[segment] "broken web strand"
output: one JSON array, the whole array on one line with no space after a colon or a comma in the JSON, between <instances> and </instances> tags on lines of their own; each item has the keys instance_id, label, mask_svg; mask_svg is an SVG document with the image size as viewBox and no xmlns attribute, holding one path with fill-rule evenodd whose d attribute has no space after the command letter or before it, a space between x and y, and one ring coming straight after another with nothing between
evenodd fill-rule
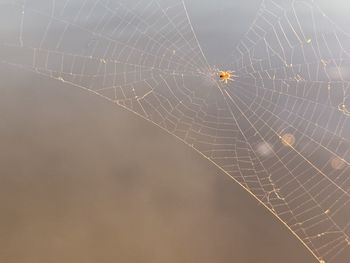
<instances>
[{"instance_id":1,"label":"broken web strand","mask_svg":"<svg viewBox=\"0 0 350 263\"><path fill-rule=\"evenodd\" d=\"M275 156L277 160L271 165L273 166L282 163L285 169L285 175L291 177L286 183L280 184L280 180L283 182L284 177L276 179L270 175L269 179L274 188L269 194L273 193L277 199L284 200L288 200L288 203L291 203L301 196L295 194L295 192L301 189L303 193L308 195L308 202L310 207L305 210L304 209L298 213L294 213L293 220L297 217L299 217L303 214L311 210L316 210L319 212L313 217L309 218L302 222L296 223L295 225L291 225L291 229L297 226L301 226L306 224L308 220L313 220L319 216L320 220L310 227L314 227L314 225L323 221L328 220L332 223L332 228L334 227L338 228L335 230L323 232L314 236L314 238L323 236L327 234L342 234L343 230L339 228L332 218L327 216L329 210L324 211L324 210L316 200L310 193L307 188L305 188L303 183L295 176L293 171L285 165L285 161L279 158L279 152L276 152ZM267 204L271 206L273 211L283 219L285 213L289 213L290 211L281 210L281 205L279 204L277 205L272 203L270 198L267 195L266 198ZM286 193L285 186L293 182L299 184L295 189L288 193ZM256 131L257 135L259 135L260 139L266 143L268 143L257 129ZM301 203L294 207L291 211L300 209L304 205ZM307 234L304 240L310 240L310 238ZM305 243L312 248L312 244L309 242ZM342 237L339 237L335 240L339 241L343 239ZM311 226L307 227L301 227L302 230L307 229ZM235 104L233 97L229 99ZM279 146L271 145L272 148L276 148ZM252 137L249 137L250 141L254 142ZM305 182L311 181L312 177ZM280 172L284 169L279 168ZM345 236L345 242L348 237ZM277 133L276 137L280 137ZM332 196L336 192L332 192ZM304 173L305 176L308 173ZM290 221L284 221L288 223ZM343 243L339 243L340 245ZM336 247L332 248L335 249Z\"/></svg>"},{"instance_id":2,"label":"broken web strand","mask_svg":"<svg viewBox=\"0 0 350 263\"><path fill-rule=\"evenodd\" d=\"M320 258L315 253L316 249L310 241L305 231L301 226L302 223L296 223L298 221L295 215L290 208L284 197L280 197L280 190L275 182L271 179L272 175L264 165L257 154L255 154L256 150L251 143L246 143L248 152L249 159L242 158L242 162L246 164L254 164L253 167L245 167L240 170L253 170L254 170L254 174L244 177L240 171L239 172L243 179L241 180L234 176L228 175L241 184L241 186L245 188L255 197L289 229L305 246L316 258ZM230 95L226 90L222 90L222 94L225 99L225 102L242 136L245 140L247 142L251 139L245 130L244 132L240 127L239 121L236 116L237 114L237 109L249 123L249 120L239 108L232 107L230 104L234 103L234 106L237 106ZM268 143L261 137L261 134L252 125L253 129L249 131L254 133L254 137L258 135L264 143ZM261 189L265 190L264 193L261 197ZM266 144L272 149L273 145ZM281 161L277 154L275 156ZM221 86L217 87L221 90Z\"/></svg>"},{"instance_id":3,"label":"broken web strand","mask_svg":"<svg viewBox=\"0 0 350 263\"><path fill-rule=\"evenodd\" d=\"M10 37L8 45L25 54L19 62L5 55L4 62L33 68L36 72L74 85L110 100L153 122L198 151L238 182L282 221L320 261L332 261L339 253L348 248L349 215L343 213L343 219L336 217L338 211L344 212L348 203L348 162L345 158L349 148L334 147L325 141L329 136L340 145L347 142L348 120L345 109L341 104L345 105L349 87L343 78L337 80L319 73L321 68L333 63L339 72L339 64L346 62L346 53L331 53L326 44L327 56L305 48L307 44L312 47L316 43L315 28L311 29L313 37L307 38L297 16L302 10L292 8L296 2L279 5L272 1L264 1L250 30L238 48L241 59L233 67L239 74L235 82L225 86L213 84L212 73L194 33L184 1L138 1L134 2L83 0L52 1L26 0L7 3L15 8L20 22L17 43ZM332 111L333 116L338 116L336 130L331 126L318 124L315 119L317 109ZM31 40L27 23L34 14L42 19L40 25L44 25L39 41ZM313 154L317 153L324 148L327 158L334 157L345 163L338 169L329 169L329 162L315 163ZM327 93L333 95L333 90L342 92L335 104L321 98L319 94L324 83L332 88ZM293 99L313 106L312 117L304 116L301 108L297 104L283 103ZM303 59L289 63L287 51L292 51ZM263 41L249 39L252 30L264 36ZM286 133L296 138L293 143L281 140ZM316 71L313 77L299 73L307 72ZM261 145L270 150L264 153L258 149ZM331 35L322 35L325 44ZM290 25L291 32L284 26L283 21ZM50 41L54 34L60 37L55 41ZM314 16L313 21L322 21L321 17ZM303 130L301 126L314 127L310 130ZM269 32L281 36L277 40ZM286 14L295 19L290 21L286 18ZM304 57L315 52L315 57ZM313 11L317 12L317 7L311 5ZM316 98L309 90L317 92ZM81 39L76 37L73 33L80 34ZM347 40L342 36L340 44ZM302 49L293 48L292 43ZM344 50L338 45L336 50Z\"/></svg>"},{"instance_id":4,"label":"broken web strand","mask_svg":"<svg viewBox=\"0 0 350 263\"><path fill-rule=\"evenodd\" d=\"M330 216L333 225L330 229L329 231L313 235L309 240L321 238L328 234L343 233L344 235L333 240L334 244L329 243L330 251L317 253L332 260L343 249L348 249L349 241L349 220L347 215L349 198L349 161L345 158L349 156L349 139L345 137L349 131L347 113L339 110L337 104L326 105L327 110L333 112L333 116L339 115L340 121L335 125L336 135L332 126L323 127L305 119L295 103L289 111L285 104L275 103L276 99L285 103L287 100L282 100L281 96L293 97L303 103L311 103L315 105L324 107L324 103L320 103L315 100L310 100L305 88L301 95L286 92L280 87L287 86L298 87L299 83L304 83L307 88L317 84L321 90L321 84L332 85L335 81L329 75L323 80L318 76L320 65L324 64L324 56L317 57L315 62L310 62L305 56L304 44L315 42L318 47L318 54L322 54L316 37L303 41L298 37L302 55L304 60L297 65L293 63L287 63L288 51L294 51L292 45L281 45L281 38L288 42L291 34L297 36L299 31L304 32L297 15L295 5L306 2L294 1L288 9L278 5L273 1L264 1L257 18L243 40L238 47L239 59L234 67L242 79L238 79L236 84L232 89L231 95L240 101L245 97L247 102L240 107L252 112L259 121L264 122L277 137L281 137L278 131L283 127L291 127L300 134L300 138L317 144L313 152L306 154L305 147L289 145L292 149L329 181L335 188L328 197L330 199L338 194L336 201L332 204L330 209L322 209L324 213L334 215L343 209L343 225L342 229ZM318 148L328 151L328 156L335 156L341 160L347 168L334 176L325 172L328 162L320 169L311 161ZM341 152L339 148L332 150L322 141L317 142L313 139L315 133L308 134L300 128L300 123L307 127L312 125L318 127L315 129L324 131L322 139L329 135L341 142L345 148ZM340 43L339 37L335 37L339 45L336 50L338 58L330 52L325 35L321 35L330 56L330 61L335 64L338 72L341 64L348 60L348 55ZM349 90L349 82L340 75L338 82L341 84L341 92L340 104L344 104ZM309 73L309 79L302 79L297 69L303 67L316 67L317 71L313 80ZM272 118L263 119L258 117L267 112ZM287 112L286 119L279 117L277 112ZM321 12L317 7L311 8L307 3L304 8ZM327 249L326 243L316 250ZM288 19L288 15L294 18L294 24ZM315 16L312 12L313 24L315 26ZM343 31L337 33L348 37ZM289 27L281 26L284 21ZM289 123L288 118L295 122ZM326 197L320 204L327 201ZM272 49L272 44L278 47ZM321 16L326 17L322 11ZM316 181L314 186L319 185ZM339 229L335 231L332 227ZM314 95L319 95L316 91ZM320 255L319 260L323 260ZM262 27L263 23L267 26ZM327 17L328 22L332 24ZM280 76L276 77L278 72ZM297 118L301 120L296 122ZM341 205L336 207L342 201Z\"/></svg>"}]
</instances>

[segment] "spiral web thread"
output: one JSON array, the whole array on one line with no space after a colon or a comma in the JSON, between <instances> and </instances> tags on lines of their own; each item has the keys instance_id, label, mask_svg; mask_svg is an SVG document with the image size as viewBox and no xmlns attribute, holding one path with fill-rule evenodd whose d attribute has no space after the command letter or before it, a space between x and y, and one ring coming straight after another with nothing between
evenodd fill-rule
<instances>
[{"instance_id":1,"label":"spiral web thread","mask_svg":"<svg viewBox=\"0 0 350 263\"><path fill-rule=\"evenodd\" d=\"M289 228L320 262L333 262L342 254L350 253L350 90L349 86L350 74L349 48L350 37L333 23L322 10L311 1L282 1L264 0L251 26L233 53L231 68L237 76L234 81L226 85L217 81L217 70L210 66L200 46L183 1L116 0L0 0L0 17L7 21L2 23L0 37L0 58L3 63L19 66L60 81L68 83L103 97L143 117L177 137L215 164L249 192Z\"/></svg>"}]
</instances>

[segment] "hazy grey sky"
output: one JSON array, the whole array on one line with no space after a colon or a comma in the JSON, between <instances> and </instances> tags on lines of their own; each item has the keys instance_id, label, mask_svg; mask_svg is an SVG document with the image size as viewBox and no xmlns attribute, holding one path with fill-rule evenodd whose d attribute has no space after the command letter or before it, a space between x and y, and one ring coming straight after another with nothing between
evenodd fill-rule
<instances>
[{"instance_id":1,"label":"hazy grey sky","mask_svg":"<svg viewBox=\"0 0 350 263\"><path fill-rule=\"evenodd\" d=\"M188 33L189 25L181 28L185 13L181 6L172 4L173 0L159 0L160 6L173 6L169 10L176 28L184 33L184 39L172 39L172 33L165 39L171 44L148 46L147 36L157 37L148 25L143 45L129 50L137 42L134 38L124 47L123 41L143 29L141 24L133 32L134 19L112 17L121 28L105 22L101 17L108 18L105 8L92 13L84 0L55 1L54 11L52 1L40 0L16 1L9 5L7 0L0 0L0 61L6 61L0 64L0 148L0 261L8 263L77 262L219 262L261 263L318 262L313 256L281 222L229 177L195 151L156 126L109 101L59 80L65 80L99 92L108 99L126 96L121 104L135 112L134 104L140 89L144 97L157 92L161 95L151 102L149 119L166 128L171 127L156 111L162 112L162 98L170 104L179 98L184 115L178 115L178 136L199 147L203 138L216 147L224 141L228 156L221 166L232 176L241 175L264 202L279 209L285 195L299 189L292 183L284 183L286 172L305 188L297 197L300 204L289 203L300 221L296 221L287 214L286 219L304 239L310 238L323 255L329 256L323 244L339 233L343 245L349 232L350 207L348 202L348 166L332 170L328 164L331 150L348 161L350 121L336 109L341 101L345 108L350 101L348 55L337 50L337 43L332 47L334 62L340 57L344 79L336 79L337 70L318 73L320 61L313 64L313 51L304 46L302 51L284 46L283 54L299 62L310 55L311 70L302 67L295 69L290 65L278 65L275 77L264 78L266 66L270 75L276 58L266 59L271 65L260 64L262 70L242 67L236 83L228 89L219 89L197 72L206 66L198 48ZM242 40L256 17L261 1L192 0L185 1L191 24L210 66L226 67L232 62L235 46ZM321 7L347 33L349 3L338 1L318 1ZM288 123L297 137L296 151L291 151L278 140L273 140L275 124L288 130L284 120ZM317 42L314 36L321 32L310 32L310 17L308 12L297 8L309 46ZM317 81L313 81L302 94L298 81L289 77L290 72L302 75L316 71ZM146 67L152 64L147 52L158 54L163 64L159 69L140 69L137 59L145 57ZM252 170L261 179L263 194L256 192L250 174ZM116 45L114 54L108 36L115 29L122 44ZM347 263L350 253L347 247L332 263ZM307 191L322 213L320 220L305 196ZM326 123L315 117L329 105L333 114L321 112L331 119ZM153 11L142 5L148 1L140 1L139 9L129 5L144 16ZM331 91L324 92L322 73L332 80ZM48 77L10 65L6 62L34 68ZM348 52L349 37L337 31L340 41ZM249 58L260 55L264 58L266 50L256 44L257 48ZM117 1L100 0L100 4L118 9ZM326 31L335 30L321 18L318 25ZM266 36L268 44L279 46L270 31ZM262 12L267 18L276 7L268 5ZM328 180L315 179L315 170L323 172ZM328 205L341 213L328 217ZM236 98L227 104L221 94ZM313 212L303 220L303 213L311 207ZM100 40L90 33L95 30L103 35ZM256 133L262 136L266 143L258 144ZM330 221L343 229L327 228ZM111 92L107 85L122 85ZM147 85L137 81L139 77L148 79ZM208 158L221 153L211 149ZM314 101L316 110L307 116ZM203 112L205 122L211 124L200 126ZM319 241L316 233L327 230L318 237L327 236ZM59 20L53 19L56 12L63 16ZM166 80L166 74L180 73ZM321 188L322 196L311 192ZM300 222L306 225L302 230L297 226ZM232 168L226 166L232 156ZM172 40L178 49L171 50ZM126 62L112 64L113 59ZM110 54L119 56L108 61ZM199 131L198 138L190 132ZM292 43L294 34L287 35ZM262 72L261 81L255 75ZM313 188L314 179L320 182ZM281 7L289 1L281 0ZM321 62L331 64L331 59ZM322 217L327 217L324 227ZM281 85L278 74L283 76ZM190 131L184 137L183 130ZM251 126L258 127L253 133ZM173 60L167 61L169 53ZM271 86L275 92L270 96ZM317 220L313 226L314 214ZM335 39L326 34L327 39ZM298 212L306 204L304 211Z\"/></svg>"},{"instance_id":2,"label":"hazy grey sky","mask_svg":"<svg viewBox=\"0 0 350 263\"><path fill-rule=\"evenodd\" d=\"M160 129L130 113L102 99L66 85L24 71L19 73L17 69L1 65L0 109L2 122L0 129L0 165L1 169L0 186L0 261L9 263L80 262L101 262L105 263L124 262L235 262L250 263L267 262L280 263L306 262L315 263L314 259L294 236L268 212L228 177L188 147Z\"/></svg>"}]
</instances>

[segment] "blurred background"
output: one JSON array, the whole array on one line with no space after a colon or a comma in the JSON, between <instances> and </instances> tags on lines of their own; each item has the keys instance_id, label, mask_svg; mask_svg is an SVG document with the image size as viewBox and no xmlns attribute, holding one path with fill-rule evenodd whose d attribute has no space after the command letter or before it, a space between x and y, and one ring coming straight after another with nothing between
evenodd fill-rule
<instances>
[{"instance_id":1,"label":"blurred background","mask_svg":"<svg viewBox=\"0 0 350 263\"><path fill-rule=\"evenodd\" d=\"M271 263L318 262L286 227L244 190L215 166L179 140L138 116L99 97L62 82L0 62L0 262L12 263L77 262L151 262L237 262L244 263L267 262ZM185 2L193 26L203 50L212 65L222 65L223 57L228 57L249 27L256 15L261 1L193 0ZM350 4L343 0L330 1L320 0L319 4L338 25L348 32ZM10 12L7 24L3 15L0 27L0 39L12 39L11 30L18 30L18 24L11 25ZM347 263L346 255L338 257L336 263Z\"/></svg>"}]
</instances>

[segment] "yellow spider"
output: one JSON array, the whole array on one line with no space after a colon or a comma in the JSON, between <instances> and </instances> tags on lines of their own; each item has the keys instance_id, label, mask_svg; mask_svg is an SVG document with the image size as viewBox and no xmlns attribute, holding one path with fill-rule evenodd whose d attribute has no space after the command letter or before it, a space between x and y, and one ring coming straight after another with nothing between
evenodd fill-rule
<instances>
[{"instance_id":1,"label":"yellow spider","mask_svg":"<svg viewBox=\"0 0 350 263\"><path fill-rule=\"evenodd\" d=\"M229 80L234 81L234 79L233 78L237 76L234 75L234 71L219 71L218 76L219 74L220 81L225 82L227 85L228 81Z\"/></svg>"}]
</instances>

